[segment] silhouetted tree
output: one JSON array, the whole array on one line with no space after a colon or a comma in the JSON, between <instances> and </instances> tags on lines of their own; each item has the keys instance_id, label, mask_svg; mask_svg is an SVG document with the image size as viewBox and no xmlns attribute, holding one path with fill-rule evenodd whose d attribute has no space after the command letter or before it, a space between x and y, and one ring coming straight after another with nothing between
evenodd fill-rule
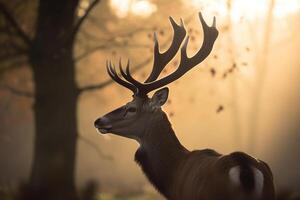
<instances>
[{"instance_id":1,"label":"silhouetted tree","mask_svg":"<svg viewBox=\"0 0 300 200\"><path fill-rule=\"evenodd\" d=\"M76 36L84 20L90 11L98 2L98 0L93 1L87 9L85 14L81 18L77 18L76 12L80 0L71 0L65 1L53 0L51 1L43 0L36 2L37 8L36 21L32 33L32 37L16 20L10 9L13 9L13 4L0 2L0 10L2 17L3 28L7 33L5 41L9 47L7 51L2 54L5 59L9 59L9 57L26 56L28 60L33 73L34 89L34 111L35 129L34 154L30 179L26 189L28 199L77 199L74 176L75 170L76 144L78 135L77 128L76 111L78 96L80 92L75 80L74 44ZM7 40L13 37L13 40Z\"/></svg>"},{"instance_id":2,"label":"silhouetted tree","mask_svg":"<svg viewBox=\"0 0 300 200\"><path fill-rule=\"evenodd\" d=\"M34 150L33 160L29 182L22 189L23 194L26 199L78 199L75 187L75 170L76 148L77 141L79 137L77 119L77 105L79 95L83 92L102 88L113 82L110 79L100 84L90 85L80 88L76 82L75 62L78 61L97 50L107 48L107 45L114 44L114 37L107 39L106 44L94 47L75 58L74 49L75 41L82 24L88 16L90 12L97 4L99 0L92 1L86 9L84 14L80 17L76 16L80 2L79 0L69 0L65 1L53 0L49 1L45 0L39 0L37 1L16 1L8 2L0 1L0 42L3 48L0 51L0 74L10 69L19 67L28 64L33 74L34 92L24 91L5 84L6 89L15 94L34 98L34 104L33 108L35 129ZM31 12L29 19L17 19L16 10L20 10L20 7L27 7ZM129 31L121 36L126 38L131 37L133 33L143 31L152 31L154 28L142 28ZM151 61L151 56L141 63L135 66L134 71L144 66ZM128 46L128 43L120 44L116 43L115 46ZM146 45L140 45L144 48L150 48ZM133 45L134 48L139 45Z\"/></svg>"}]
</instances>

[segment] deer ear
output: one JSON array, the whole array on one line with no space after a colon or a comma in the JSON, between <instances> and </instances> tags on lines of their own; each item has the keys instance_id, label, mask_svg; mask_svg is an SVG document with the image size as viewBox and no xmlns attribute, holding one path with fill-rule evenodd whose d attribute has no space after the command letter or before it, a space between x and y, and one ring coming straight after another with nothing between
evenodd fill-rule
<instances>
[{"instance_id":1,"label":"deer ear","mask_svg":"<svg viewBox=\"0 0 300 200\"><path fill-rule=\"evenodd\" d=\"M160 106L164 105L168 98L169 90L166 86L165 88L163 88L159 90L154 93L151 99L151 104L155 107L162 107Z\"/></svg>"}]
</instances>

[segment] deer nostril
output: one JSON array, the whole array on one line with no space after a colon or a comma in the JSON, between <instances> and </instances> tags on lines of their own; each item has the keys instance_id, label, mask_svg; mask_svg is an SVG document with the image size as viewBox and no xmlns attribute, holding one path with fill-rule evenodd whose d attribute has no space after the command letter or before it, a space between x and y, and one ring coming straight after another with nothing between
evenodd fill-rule
<instances>
[{"instance_id":1,"label":"deer nostril","mask_svg":"<svg viewBox=\"0 0 300 200\"><path fill-rule=\"evenodd\" d=\"M101 118L97 118L99 119L95 120L94 124L95 128L100 128L101 124Z\"/></svg>"}]
</instances>

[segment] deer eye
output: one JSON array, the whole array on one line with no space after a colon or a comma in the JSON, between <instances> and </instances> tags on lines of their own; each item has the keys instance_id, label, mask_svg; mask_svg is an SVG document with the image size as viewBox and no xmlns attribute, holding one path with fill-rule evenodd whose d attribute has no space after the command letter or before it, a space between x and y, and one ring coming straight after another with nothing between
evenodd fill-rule
<instances>
[{"instance_id":1,"label":"deer eye","mask_svg":"<svg viewBox=\"0 0 300 200\"><path fill-rule=\"evenodd\" d=\"M134 114L137 110L138 109L134 107L130 107L126 109L124 115L125 116L128 114Z\"/></svg>"}]
</instances>

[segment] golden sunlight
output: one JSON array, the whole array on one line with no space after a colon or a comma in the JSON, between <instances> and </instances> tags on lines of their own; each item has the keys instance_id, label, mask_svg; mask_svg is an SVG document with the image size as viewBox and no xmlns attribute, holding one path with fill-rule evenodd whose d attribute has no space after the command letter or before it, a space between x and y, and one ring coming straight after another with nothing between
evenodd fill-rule
<instances>
[{"instance_id":1,"label":"golden sunlight","mask_svg":"<svg viewBox=\"0 0 300 200\"><path fill-rule=\"evenodd\" d=\"M156 5L147 0L111 0L110 3L111 8L115 11L115 13L119 18L123 18L131 14L138 16L144 17L148 17L149 16L157 10L157 9Z\"/></svg>"},{"instance_id":2,"label":"golden sunlight","mask_svg":"<svg viewBox=\"0 0 300 200\"><path fill-rule=\"evenodd\" d=\"M78 17L82 17L85 13L87 8L88 8L90 4L88 0L84 0L80 1L80 2L77 13Z\"/></svg>"},{"instance_id":3,"label":"golden sunlight","mask_svg":"<svg viewBox=\"0 0 300 200\"><path fill-rule=\"evenodd\" d=\"M274 7L273 14L276 17L284 17L295 13L300 10L300 0L287 0L289 1L283 0L230 0L232 1L219 0L209 1L209 2L201 0L192 0L190 1L182 0L184 3L197 9L201 9L205 8L203 13L208 13L221 16L227 16L230 7L231 16L233 21L237 22L242 19L249 20L253 20L257 18L263 18L267 12L269 6L273 3Z\"/></svg>"}]
</instances>

